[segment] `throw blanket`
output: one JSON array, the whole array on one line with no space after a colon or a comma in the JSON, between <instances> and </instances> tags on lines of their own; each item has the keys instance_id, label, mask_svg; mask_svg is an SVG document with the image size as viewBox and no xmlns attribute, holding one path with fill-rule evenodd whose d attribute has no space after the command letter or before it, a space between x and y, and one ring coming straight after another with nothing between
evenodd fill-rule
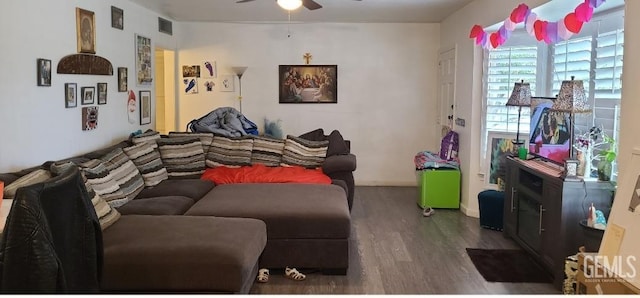
<instances>
[{"instance_id":1,"label":"throw blanket","mask_svg":"<svg viewBox=\"0 0 640 298\"><path fill-rule=\"evenodd\" d=\"M248 183L299 183L322 184L331 184L331 178L324 174L320 168L316 169L307 169L298 166L288 167L270 167L260 164L256 164L252 166L245 166L237 168L231 168L223 166L207 169L201 177L204 180L210 180L217 184Z\"/></svg>"},{"instance_id":2,"label":"throw blanket","mask_svg":"<svg viewBox=\"0 0 640 298\"><path fill-rule=\"evenodd\" d=\"M258 133L257 126L238 111L231 107L222 107L224 108L219 108L200 118L192 120L187 126L187 130L198 133L212 133L229 137L238 137L250 134L257 135Z\"/></svg>"}]
</instances>

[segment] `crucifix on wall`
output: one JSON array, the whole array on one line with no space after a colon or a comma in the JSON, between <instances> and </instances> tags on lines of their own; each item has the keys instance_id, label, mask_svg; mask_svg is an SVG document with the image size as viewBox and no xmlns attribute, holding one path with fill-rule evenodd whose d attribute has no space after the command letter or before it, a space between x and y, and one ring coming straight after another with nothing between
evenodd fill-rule
<instances>
[{"instance_id":1,"label":"crucifix on wall","mask_svg":"<svg viewBox=\"0 0 640 298\"><path fill-rule=\"evenodd\" d=\"M303 58L305 62L305 64L309 65L311 60L312 60L312 55L309 53L305 53L303 56Z\"/></svg>"}]
</instances>

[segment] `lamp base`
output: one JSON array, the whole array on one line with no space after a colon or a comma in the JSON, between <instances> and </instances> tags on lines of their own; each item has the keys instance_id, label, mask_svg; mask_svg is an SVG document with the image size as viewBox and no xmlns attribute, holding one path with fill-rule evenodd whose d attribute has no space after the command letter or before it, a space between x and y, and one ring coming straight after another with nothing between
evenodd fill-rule
<instances>
[{"instance_id":1,"label":"lamp base","mask_svg":"<svg viewBox=\"0 0 640 298\"><path fill-rule=\"evenodd\" d=\"M582 181L582 177L581 179L577 174L577 169L580 162L579 160L575 159L566 159L564 165L564 170L563 175L562 175L565 181Z\"/></svg>"}]
</instances>

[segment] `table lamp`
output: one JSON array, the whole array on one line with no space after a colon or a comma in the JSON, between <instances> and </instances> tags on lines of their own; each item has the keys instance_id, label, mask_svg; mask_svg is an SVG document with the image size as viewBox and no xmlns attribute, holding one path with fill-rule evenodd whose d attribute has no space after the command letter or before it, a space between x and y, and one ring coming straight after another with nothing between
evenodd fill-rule
<instances>
[{"instance_id":1,"label":"table lamp","mask_svg":"<svg viewBox=\"0 0 640 298\"><path fill-rule=\"evenodd\" d=\"M513 89L512 93L505 106L518 106L518 113L517 130L516 139L513 143L518 148L525 143L520 141L519 137L519 133L521 114L521 110L523 106L529 107L531 104L531 95L530 84L526 83L522 80L521 82L516 82Z\"/></svg>"},{"instance_id":2,"label":"table lamp","mask_svg":"<svg viewBox=\"0 0 640 298\"><path fill-rule=\"evenodd\" d=\"M565 80L563 81L558 95L551 108L552 111L555 111L569 113L569 158L565 162L565 178L573 179L577 179L577 168L579 161L575 159L574 150L574 114L585 113L589 113L592 111L588 104L582 80L575 80L575 76L571 76L571 80Z\"/></svg>"}]
</instances>

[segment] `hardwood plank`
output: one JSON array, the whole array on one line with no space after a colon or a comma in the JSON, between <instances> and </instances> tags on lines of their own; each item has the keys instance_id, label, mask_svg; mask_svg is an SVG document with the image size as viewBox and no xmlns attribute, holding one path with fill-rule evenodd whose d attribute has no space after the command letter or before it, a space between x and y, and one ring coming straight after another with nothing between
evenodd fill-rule
<instances>
[{"instance_id":1,"label":"hardwood plank","mask_svg":"<svg viewBox=\"0 0 640 298\"><path fill-rule=\"evenodd\" d=\"M478 219L465 216L458 210L437 209L432 217L424 217L416 202L418 194L417 187L363 187L356 187L352 216L352 232L350 242L350 266L346 276L331 276L298 268L302 273L307 274L307 279L301 282L287 279L281 271L272 271L269 283L255 283L251 290L251 294L562 294L550 284L528 283L493 283L485 281L475 268L466 252L466 248L519 248L512 240L503 237L501 232L480 228Z\"/></svg>"}]
</instances>

